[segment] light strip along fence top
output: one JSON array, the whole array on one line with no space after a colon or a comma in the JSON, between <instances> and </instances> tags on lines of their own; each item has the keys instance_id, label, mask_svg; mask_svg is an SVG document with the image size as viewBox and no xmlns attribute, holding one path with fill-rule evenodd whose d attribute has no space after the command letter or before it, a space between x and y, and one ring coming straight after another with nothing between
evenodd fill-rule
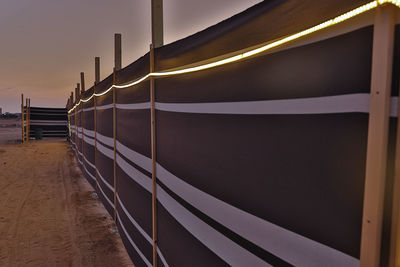
<instances>
[{"instance_id":1,"label":"light strip along fence top","mask_svg":"<svg viewBox=\"0 0 400 267\"><path fill-rule=\"evenodd\" d=\"M400 28L395 19L399 17L398 1L339 1L278 1L264 2L204 31L179 41L156 49L87 90L76 102L68 106L71 143L84 174L96 190L109 213L115 218L123 241L135 265L142 266L360 266L385 266L396 259L397 203L389 204L398 194L395 174L399 133L397 129L400 65ZM373 151L381 151L375 161ZM372 167L372 161L385 163Z\"/></svg>"}]
</instances>

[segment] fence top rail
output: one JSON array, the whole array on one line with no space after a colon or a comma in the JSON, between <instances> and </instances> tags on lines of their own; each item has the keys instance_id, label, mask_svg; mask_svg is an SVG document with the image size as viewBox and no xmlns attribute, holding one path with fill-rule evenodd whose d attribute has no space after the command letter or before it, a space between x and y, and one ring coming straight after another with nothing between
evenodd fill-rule
<instances>
[{"instance_id":1,"label":"fence top rail","mask_svg":"<svg viewBox=\"0 0 400 267\"><path fill-rule=\"evenodd\" d=\"M343 22L373 9L384 4L392 4L400 8L400 0L376 0L363 5L336 17L299 32L287 36L267 43L258 47L250 49L246 51L220 59L222 56L211 62L192 66L157 72L151 72L129 83L122 85L113 84L106 90L100 93L94 93L90 96L86 98L82 98L71 108L67 111L70 113L78 106L82 103L88 102L94 97L98 97L106 94L114 88L121 89L130 87L138 84L150 78L165 77L189 73L208 69L239 61L262 53L300 38Z\"/></svg>"}]
</instances>

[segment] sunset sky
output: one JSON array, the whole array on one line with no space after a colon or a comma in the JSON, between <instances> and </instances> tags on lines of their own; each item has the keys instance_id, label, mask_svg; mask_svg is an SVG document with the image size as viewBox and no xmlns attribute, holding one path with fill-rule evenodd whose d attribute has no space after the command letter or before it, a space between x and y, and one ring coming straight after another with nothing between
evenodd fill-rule
<instances>
[{"instance_id":1,"label":"sunset sky","mask_svg":"<svg viewBox=\"0 0 400 267\"><path fill-rule=\"evenodd\" d=\"M132 62L142 55L147 52L150 42L150 0L15 0L0 0L0 105L4 112L20 112L20 94L30 97L32 106L58 107L64 107L68 96L80 79L79 72L85 72L87 89L94 83L94 56L101 56L101 79L111 73L113 65L113 39L114 33L122 33L122 45L123 67ZM164 42L168 43L187 36L203 29L231 16L261 1L253 0L164 0Z\"/></svg>"}]
</instances>

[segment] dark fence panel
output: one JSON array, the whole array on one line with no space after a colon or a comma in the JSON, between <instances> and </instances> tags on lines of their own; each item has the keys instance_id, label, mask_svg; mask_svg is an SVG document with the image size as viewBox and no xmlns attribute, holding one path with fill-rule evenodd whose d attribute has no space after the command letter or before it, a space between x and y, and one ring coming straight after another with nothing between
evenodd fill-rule
<instances>
[{"instance_id":1,"label":"dark fence panel","mask_svg":"<svg viewBox=\"0 0 400 267\"><path fill-rule=\"evenodd\" d=\"M197 33L162 47L156 50L156 54L157 70L161 70L179 67L240 50L292 34L308 28L335 17L362 5L369 2L368 0L338 0L334 1L326 0L320 0L318 3L313 0L294 0L289 1L281 0L275 0L271 1L264 1L228 19Z\"/></svg>"},{"instance_id":2,"label":"dark fence panel","mask_svg":"<svg viewBox=\"0 0 400 267\"><path fill-rule=\"evenodd\" d=\"M294 100L305 98L318 102L323 97L369 95L372 42L372 28L368 27L347 34L305 46L283 51L204 71L160 79L156 83L156 98L157 158L160 169L157 173L160 185L177 202L210 226L253 254L274 265L291 258L289 253L271 255L268 242L248 242L252 233L238 233L231 224L232 216L221 217L215 214L223 214L226 209L214 207L226 205L255 217L337 250L339 254L344 253L356 259L359 255L363 202L368 114L334 112L326 115L322 108L314 114L302 114L295 111L290 114L263 114L261 108L259 114L245 114L245 101ZM164 217L166 212L160 212L159 247L172 253L164 255L168 261L177 262L184 260L179 248L188 244L175 242L171 245L167 240L177 226L167 224L175 221ZM219 200L205 205L183 191L192 187L206 198ZM193 254L186 253L187 260L195 259L199 264L208 265L200 249L192 249ZM223 108L223 103L237 106L230 111ZM173 179L185 184L179 192ZM195 225L191 231L189 223L185 229L190 233L196 232ZM250 108L261 102L246 102Z\"/></svg>"},{"instance_id":3,"label":"dark fence panel","mask_svg":"<svg viewBox=\"0 0 400 267\"><path fill-rule=\"evenodd\" d=\"M164 266L359 266L368 128L373 27L366 26L328 39L261 55L207 70L155 79L155 108L157 196L156 215L158 264ZM82 128L84 138L83 157L85 175L97 189L101 201L112 216L117 211L116 221L123 242L134 263L139 266L151 266L153 259L152 189L151 116L150 81L146 80L136 85L111 90L107 93L79 106L70 114L71 138L80 160ZM227 41L235 51L253 43L246 38L237 42L238 36L257 36L257 43L295 31L297 25L284 22L278 32L259 25L285 11L290 15L293 1L269 1L203 32L155 50L157 70L180 66L229 52ZM387 251L390 230L395 128L397 121L393 103L391 115L388 168L382 242L382 250ZM364 1L324 1L317 7L306 1L295 16L304 17L306 7L324 17L358 6ZM148 73L150 57L146 55L115 74L116 84L126 84ZM399 52L394 52L392 103L398 100ZM96 86L96 93L107 92L115 78L111 75ZM114 122L114 107L113 90L117 91L115 106L116 118ZM382 265L387 263L387 254L382 253ZM315 23L312 17L301 26ZM84 109L83 122L78 111ZM97 118L94 122L94 100ZM399 46L396 38L395 50Z\"/></svg>"},{"instance_id":4,"label":"dark fence panel","mask_svg":"<svg viewBox=\"0 0 400 267\"><path fill-rule=\"evenodd\" d=\"M64 108L50 108L30 107L29 110L30 114L29 119L29 135L32 139L40 132L42 133L42 137L67 137L68 133L68 121L67 110Z\"/></svg>"},{"instance_id":5,"label":"dark fence panel","mask_svg":"<svg viewBox=\"0 0 400 267\"><path fill-rule=\"evenodd\" d=\"M121 232L121 236L128 251L135 263L141 266L152 262L152 196L151 187L143 187L143 183L149 184L151 181L151 160L149 163L148 158L151 158L150 99L149 82L145 82L140 85L122 89L118 91L117 98L117 179L118 210L119 222Z\"/></svg>"},{"instance_id":6,"label":"dark fence panel","mask_svg":"<svg viewBox=\"0 0 400 267\"><path fill-rule=\"evenodd\" d=\"M82 110L82 115L83 124L82 128L83 144L83 172L89 182L93 188L96 188L96 178L95 155L95 149L94 118L94 97L91 100L82 104L83 109Z\"/></svg>"},{"instance_id":7,"label":"dark fence panel","mask_svg":"<svg viewBox=\"0 0 400 267\"><path fill-rule=\"evenodd\" d=\"M99 197L112 217L114 216L114 153L113 120L113 97L112 92L96 98L96 105L97 119L96 123L97 129L97 146L96 155L98 174L98 186L97 188ZM107 91L107 88L103 89Z\"/></svg>"},{"instance_id":8,"label":"dark fence panel","mask_svg":"<svg viewBox=\"0 0 400 267\"><path fill-rule=\"evenodd\" d=\"M78 157L77 157L79 164L79 166L83 172L82 164L83 166L82 142L82 105L80 105L76 110L76 124L77 128L76 137L76 145Z\"/></svg>"},{"instance_id":9,"label":"dark fence panel","mask_svg":"<svg viewBox=\"0 0 400 267\"><path fill-rule=\"evenodd\" d=\"M393 191L395 170L395 153L397 132L398 122L398 118L391 117L389 124L388 155L386 182L385 190L384 209L382 233L381 244L381 257L380 266L389 266L389 246L391 237L393 198ZM392 85L392 101L399 96L400 76L400 25L396 25L395 30L395 40L393 54Z\"/></svg>"}]
</instances>

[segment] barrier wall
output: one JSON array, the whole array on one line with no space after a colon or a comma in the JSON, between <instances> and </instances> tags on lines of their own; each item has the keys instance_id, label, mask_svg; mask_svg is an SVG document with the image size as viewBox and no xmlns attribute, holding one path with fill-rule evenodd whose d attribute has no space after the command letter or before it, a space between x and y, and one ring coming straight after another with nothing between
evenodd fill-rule
<instances>
[{"instance_id":1,"label":"barrier wall","mask_svg":"<svg viewBox=\"0 0 400 267\"><path fill-rule=\"evenodd\" d=\"M30 131L29 132L28 138L35 138L35 132L40 129L44 138L49 137L68 137L68 119L67 110L64 108L55 108L29 107L24 106L24 132Z\"/></svg>"},{"instance_id":2,"label":"barrier wall","mask_svg":"<svg viewBox=\"0 0 400 267\"><path fill-rule=\"evenodd\" d=\"M153 262L153 228L157 227L157 263L162 266L359 266L367 147L373 32L373 13L369 13L343 28L337 28L284 47L243 60L195 72L154 78L155 102L151 101L151 81L147 79L133 85L128 84L149 73L149 53L115 74L115 83L122 87L109 89L114 82L111 75L81 96L86 101L70 107L71 143L86 177L96 190L110 215L114 216L124 245L136 266L151 266ZM283 13L287 17L292 2L277 1L270 3L263 3L205 31L155 50L156 71L188 64L220 54L231 52L253 45L253 35L259 43L273 37L260 25ZM393 70L385 215L383 228L381 266L387 265L390 234L391 206L398 107L400 27L397 24ZM335 3L324 2L319 7L320 12L329 10L330 15L359 6L362 1L335 1ZM157 191L156 226L152 223L152 161L155 157L156 161ZM155 139L156 155L152 155L151 108L153 103L155 107ZM295 12L295 16L310 14L310 1ZM298 26L288 23L278 30L287 34ZM238 42L228 46L230 39Z\"/></svg>"}]
</instances>

